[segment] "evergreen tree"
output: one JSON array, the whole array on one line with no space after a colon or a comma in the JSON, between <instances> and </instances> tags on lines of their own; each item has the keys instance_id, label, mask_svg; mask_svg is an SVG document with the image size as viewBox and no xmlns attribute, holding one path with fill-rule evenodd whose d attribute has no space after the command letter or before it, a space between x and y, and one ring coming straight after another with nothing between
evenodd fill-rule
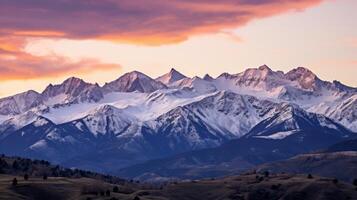
<instances>
[{"instance_id":1,"label":"evergreen tree","mask_svg":"<svg viewBox=\"0 0 357 200\"><path fill-rule=\"evenodd\" d=\"M269 171L265 171L264 173L265 177L269 177Z\"/></svg>"},{"instance_id":2,"label":"evergreen tree","mask_svg":"<svg viewBox=\"0 0 357 200\"><path fill-rule=\"evenodd\" d=\"M14 178L12 182L12 185L15 186L19 183L18 182L16 178Z\"/></svg>"},{"instance_id":3,"label":"evergreen tree","mask_svg":"<svg viewBox=\"0 0 357 200\"><path fill-rule=\"evenodd\" d=\"M29 175L27 174L24 175L24 180L27 181L29 179Z\"/></svg>"},{"instance_id":4,"label":"evergreen tree","mask_svg":"<svg viewBox=\"0 0 357 200\"><path fill-rule=\"evenodd\" d=\"M339 183L338 182L338 179L336 178L335 178L331 181L335 184Z\"/></svg>"},{"instance_id":5,"label":"evergreen tree","mask_svg":"<svg viewBox=\"0 0 357 200\"><path fill-rule=\"evenodd\" d=\"M19 165L17 161L16 160L12 163L12 167L14 170L18 170L19 169Z\"/></svg>"},{"instance_id":6,"label":"evergreen tree","mask_svg":"<svg viewBox=\"0 0 357 200\"><path fill-rule=\"evenodd\" d=\"M357 179L354 179L353 181L353 185L356 186L357 186Z\"/></svg>"},{"instance_id":7,"label":"evergreen tree","mask_svg":"<svg viewBox=\"0 0 357 200\"><path fill-rule=\"evenodd\" d=\"M119 190L118 186L114 186L113 188L113 192L116 193L120 192L119 191Z\"/></svg>"}]
</instances>

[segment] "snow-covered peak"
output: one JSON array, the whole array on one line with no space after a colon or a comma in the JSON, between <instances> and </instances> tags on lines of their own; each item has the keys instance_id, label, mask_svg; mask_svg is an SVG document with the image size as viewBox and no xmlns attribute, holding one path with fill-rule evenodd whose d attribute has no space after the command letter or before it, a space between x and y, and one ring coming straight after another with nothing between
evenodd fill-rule
<instances>
[{"instance_id":1,"label":"snow-covered peak","mask_svg":"<svg viewBox=\"0 0 357 200\"><path fill-rule=\"evenodd\" d=\"M301 88L309 90L314 90L318 89L318 85L321 81L313 72L306 68L302 67L299 67L292 70L285 74L285 76L288 80L297 82Z\"/></svg>"},{"instance_id":2,"label":"snow-covered peak","mask_svg":"<svg viewBox=\"0 0 357 200\"><path fill-rule=\"evenodd\" d=\"M337 137L346 137L353 133L339 124L328 118L322 115L308 112L295 105L284 103L280 104L280 111L271 117L266 119L262 121L249 132L246 137L250 137L270 139L283 139L287 137L299 133L301 138L298 140L303 140L305 136L308 137L316 137L310 134L318 134L315 132L323 133L336 134Z\"/></svg>"},{"instance_id":3,"label":"snow-covered peak","mask_svg":"<svg viewBox=\"0 0 357 200\"><path fill-rule=\"evenodd\" d=\"M233 75L226 72L223 73L216 78L219 79L233 79L237 77L237 75Z\"/></svg>"},{"instance_id":4,"label":"snow-covered peak","mask_svg":"<svg viewBox=\"0 0 357 200\"><path fill-rule=\"evenodd\" d=\"M254 84L259 84L259 82L264 81L265 81L270 78L271 79L275 78L276 79L281 78L281 73L272 71L267 65L263 65L258 68L252 68L248 69L243 72L239 74L238 78L238 82L239 84L250 85L253 83Z\"/></svg>"},{"instance_id":5,"label":"snow-covered peak","mask_svg":"<svg viewBox=\"0 0 357 200\"><path fill-rule=\"evenodd\" d=\"M263 65L257 68L261 71L272 71L271 68L270 69L267 65Z\"/></svg>"},{"instance_id":6,"label":"snow-covered peak","mask_svg":"<svg viewBox=\"0 0 357 200\"><path fill-rule=\"evenodd\" d=\"M215 79L208 74L204 74L206 75L203 77L203 80L209 81L213 81Z\"/></svg>"},{"instance_id":7,"label":"snow-covered peak","mask_svg":"<svg viewBox=\"0 0 357 200\"><path fill-rule=\"evenodd\" d=\"M8 97L0 99L0 115L14 115L19 114L28 110L34 107L38 106L42 104L43 100L40 94L35 91L31 90L25 92Z\"/></svg>"},{"instance_id":8,"label":"snow-covered peak","mask_svg":"<svg viewBox=\"0 0 357 200\"><path fill-rule=\"evenodd\" d=\"M199 93L211 93L217 90L215 86L212 82L205 80L197 76L196 76L192 78L186 78L181 80L178 85L181 88L188 88L195 91Z\"/></svg>"},{"instance_id":9,"label":"snow-covered peak","mask_svg":"<svg viewBox=\"0 0 357 200\"><path fill-rule=\"evenodd\" d=\"M121 134L131 125L135 122L138 123L135 117L132 116L128 113L126 113L122 110L110 105L102 105L92 111L85 117L80 120L84 122L90 131L95 135L101 134L102 135L111 134L117 136Z\"/></svg>"},{"instance_id":10,"label":"snow-covered peak","mask_svg":"<svg viewBox=\"0 0 357 200\"><path fill-rule=\"evenodd\" d=\"M85 83L82 79L74 77L71 77L67 79L60 84L55 85L51 84L50 83L42 93L44 95L48 97L50 97L58 95L58 93L63 93L68 94L72 92L79 86L82 85L90 85L89 83Z\"/></svg>"},{"instance_id":11,"label":"snow-covered peak","mask_svg":"<svg viewBox=\"0 0 357 200\"><path fill-rule=\"evenodd\" d=\"M168 85L174 82L178 81L182 79L187 78L187 77L179 72L173 68L168 73L161 76L156 79L156 81L158 81L166 85Z\"/></svg>"},{"instance_id":12,"label":"snow-covered peak","mask_svg":"<svg viewBox=\"0 0 357 200\"><path fill-rule=\"evenodd\" d=\"M16 130L25 126L33 122L39 117L38 113L36 113L32 111L29 111L18 115L16 115L4 121L0 126L0 133L4 131L10 127Z\"/></svg>"},{"instance_id":13,"label":"snow-covered peak","mask_svg":"<svg viewBox=\"0 0 357 200\"><path fill-rule=\"evenodd\" d=\"M345 85L338 81L334 80L331 85L332 85L333 88L331 89L334 89L340 92L344 92L349 93L354 92L352 93L357 93L357 88L352 87Z\"/></svg>"},{"instance_id":14,"label":"snow-covered peak","mask_svg":"<svg viewBox=\"0 0 357 200\"><path fill-rule=\"evenodd\" d=\"M71 77L67 79L63 82L64 85L73 86L78 85L84 83L85 83L82 79L75 77Z\"/></svg>"},{"instance_id":15,"label":"snow-covered peak","mask_svg":"<svg viewBox=\"0 0 357 200\"><path fill-rule=\"evenodd\" d=\"M142 73L137 71L133 71L125 74L116 80L109 83L106 83L103 87L104 89L107 93L112 92L134 92L134 91L147 93L155 91L159 89L163 89L167 87L162 83L157 81Z\"/></svg>"},{"instance_id":16,"label":"snow-covered peak","mask_svg":"<svg viewBox=\"0 0 357 200\"><path fill-rule=\"evenodd\" d=\"M87 83L81 79L74 77L66 79L62 84L54 85L50 84L42 93L43 98L50 103L50 102L59 104L77 102L75 103L82 102L96 102L100 100L103 96L100 91L100 87L96 84Z\"/></svg>"}]
</instances>

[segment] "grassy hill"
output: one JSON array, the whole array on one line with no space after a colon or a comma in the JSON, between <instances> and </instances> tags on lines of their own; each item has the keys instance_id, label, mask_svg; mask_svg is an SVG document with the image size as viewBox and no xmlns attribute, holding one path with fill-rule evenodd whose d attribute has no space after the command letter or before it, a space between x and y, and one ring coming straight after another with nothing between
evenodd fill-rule
<instances>
[{"instance_id":1,"label":"grassy hill","mask_svg":"<svg viewBox=\"0 0 357 200\"><path fill-rule=\"evenodd\" d=\"M76 199L91 200L100 199L113 200L117 199L126 200L150 199L155 200L207 200L224 199L247 200L259 200L263 199L268 200L283 199L290 200L340 200L357 199L357 191L356 186L331 179L316 177L309 178L304 175L277 174L266 176L262 174L249 174L214 180L207 180L173 183L157 187L148 185L127 183L121 185L108 183L90 178L74 178L50 177L46 180L39 178L30 178L26 182L22 177L9 175L0 175L0 199L27 199L48 199L55 200ZM18 178L18 183L16 186L12 185L13 178Z\"/></svg>"},{"instance_id":2,"label":"grassy hill","mask_svg":"<svg viewBox=\"0 0 357 200\"><path fill-rule=\"evenodd\" d=\"M99 199L110 200L185 200L214 200L218 199L247 200L275 200L279 199L294 200L342 200L357 199L357 186L334 179L314 176L308 177L305 173L304 175L257 173L253 172L237 176L231 176L224 178L195 181L177 182L171 182L159 185L144 184L86 171L67 169L52 165L46 161L32 160L15 157L8 157L2 156L0 160L0 199L19 200L42 200L46 199L57 200L77 199L82 200L95 200ZM25 178L26 174L28 177L27 181Z\"/></svg>"},{"instance_id":3,"label":"grassy hill","mask_svg":"<svg viewBox=\"0 0 357 200\"><path fill-rule=\"evenodd\" d=\"M267 163L257 167L257 171L269 171L277 173L281 172L294 173L315 174L326 177L335 177L347 182L351 182L355 179L357 179L357 151L342 151L340 152L321 152L317 153L303 154L293 157L289 159L270 163Z\"/></svg>"},{"instance_id":4,"label":"grassy hill","mask_svg":"<svg viewBox=\"0 0 357 200\"><path fill-rule=\"evenodd\" d=\"M56 177L63 177L74 178L83 177L96 179L108 182L117 183L122 183L126 181L126 180L110 175L106 175L89 171L77 169L71 169L62 167L58 165L53 165L49 162L44 160L34 160L25 158L17 157L8 157L2 154L0 157L0 174L18 175L22 176L26 174L30 176L37 177L49 176Z\"/></svg>"}]
</instances>

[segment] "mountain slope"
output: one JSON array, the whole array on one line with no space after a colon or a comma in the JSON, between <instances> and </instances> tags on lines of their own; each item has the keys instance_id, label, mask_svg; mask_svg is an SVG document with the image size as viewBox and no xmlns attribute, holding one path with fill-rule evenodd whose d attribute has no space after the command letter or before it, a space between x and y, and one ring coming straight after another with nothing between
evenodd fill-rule
<instances>
[{"instance_id":1,"label":"mountain slope","mask_svg":"<svg viewBox=\"0 0 357 200\"><path fill-rule=\"evenodd\" d=\"M260 174L247 174L245 175L235 176L214 180L205 180L189 182L177 182L166 184L159 187L155 185L131 183L126 181L106 180L103 181L96 177L85 178L55 177L50 176L47 180L37 177L31 177L27 182L15 176L0 175L0 198L17 200L24 199L52 199L56 200L77 199L140 199L165 200L206 199L206 200L227 199L239 199L256 200L261 199L270 200L281 199L328 200L356 199L357 197L354 187L352 184L342 182L334 183L332 179L321 177L316 177L312 179L308 179L306 175L276 174L265 177ZM9 186L14 178L18 178L18 184L15 186ZM73 174L82 177L83 171L79 171ZM76 171L70 169L67 173Z\"/></svg>"},{"instance_id":2,"label":"mountain slope","mask_svg":"<svg viewBox=\"0 0 357 200\"><path fill-rule=\"evenodd\" d=\"M251 129L249 133L245 137L250 138L254 137L255 138L276 139L293 138L300 142L305 142L304 139L313 144L317 140L319 140L318 144L320 145L324 142L332 144L334 142L334 138L347 138L353 135L352 132L347 129L341 125L326 117L325 116L311 113L307 113L307 112L298 107L286 104L288 105L283 105L280 113L259 123L258 125ZM330 138L329 141L323 141L324 138Z\"/></svg>"},{"instance_id":3,"label":"mountain slope","mask_svg":"<svg viewBox=\"0 0 357 200\"><path fill-rule=\"evenodd\" d=\"M257 167L257 171L270 171L275 173L284 172L288 173L307 174L314 174L327 177L336 178L349 182L352 182L356 177L352 176L357 173L357 151L341 151L343 152L316 153L304 154L296 156L286 160L265 164ZM335 170L340 169L342 170Z\"/></svg>"},{"instance_id":4,"label":"mountain slope","mask_svg":"<svg viewBox=\"0 0 357 200\"><path fill-rule=\"evenodd\" d=\"M145 163L125 168L116 173L122 176L133 177L140 177L146 174L153 174L158 177L193 178L197 178L226 175L246 170L255 165L276 160L285 159L298 154L308 152L325 148L339 141L343 141L356 136L355 134L344 128L342 126L323 116L305 112L303 110L290 105L283 104L281 112L276 113L274 116L264 120L254 127L245 137L231 141L216 148L207 149L185 153L165 159L149 161ZM289 134L280 134L289 131ZM284 135L284 137L275 137L278 136Z\"/></svg>"},{"instance_id":5,"label":"mountain slope","mask_svg":"<svg viewBox=\"0 0 357 200\"><path fill-rule=\"evenodd\" d=\"M1 99L0 100L0 115L16 115L35 107L40 105L43 103L43 99L41 95L35 91L31 90L28 91L23 93L22 93L9 97Z\"/></svg>"},{"instance_id":6,"label":"mountain slope","mask_svg":"<svg viewBox=\"0 0 357 200\"><path fill-rule=\"evenodd\" d=\"M357 139L350 139L352 140L343 141L333 145L314 153L301 154L285 160L274 162L261 165L256 168L259 171L264 171L268 170L272 172L304 173L316 174L321 176L337 178L341 179L345 181L352 182L356 177L352 176L357 173ZM337 169L344 169L342 170L335 170Z\"/></svg>"}]
</instances>

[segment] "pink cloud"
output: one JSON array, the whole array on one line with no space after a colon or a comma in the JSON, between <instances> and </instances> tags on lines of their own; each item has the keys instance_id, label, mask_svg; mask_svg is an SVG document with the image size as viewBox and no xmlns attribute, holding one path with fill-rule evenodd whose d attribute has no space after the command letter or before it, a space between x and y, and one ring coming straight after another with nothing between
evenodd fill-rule
<instances>
[{"instance_id":1,"label":"pink cloud","mask_svg":"<svg viewBox=\"0 0 357 200\"><path fill-rule=\"evenodd\" d=\"M52 77L64 75L80 74L85 73L91 72L97 70L120 69L121 67L116 64L103 63L95 59L84 59L77 62L74 62L64 57L55 55L51 56L35 56L25 52L22 49L25 42L22 37L6 37L4 38L0 38L0 81L6 80L27 79L31 79L45 77Z\"/></svg>"},{"instance_id":2,"label":"pink cloud","mask_svg":"<svg viewBox=\"0 0 357 200\"><path fill-rule=\"evenodd\" d=\"M0 34L7 35L35 36L44 37L44 36L74 38L95 38L149 44L157 44L177 42L184 40L193 35L212 32L218 32L223 29L239 27L254 19L267 17L291 11L301 10L316 5L323 0L219 0L154 0L150 1L144 0L102 0L98 1L78 0L74 1L62 0L53 1L39 0L29 0L25 1L15 0L2 0L0 4L0 24L2 28Z\"/></svg>"}]
</instances>

